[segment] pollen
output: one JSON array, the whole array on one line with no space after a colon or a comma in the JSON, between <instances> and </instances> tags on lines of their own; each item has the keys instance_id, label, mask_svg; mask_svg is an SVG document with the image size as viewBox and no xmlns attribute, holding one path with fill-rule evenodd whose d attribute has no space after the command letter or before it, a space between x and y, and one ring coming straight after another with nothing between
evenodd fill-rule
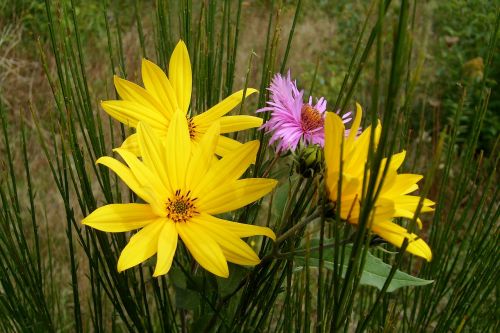
<instances>
[{"instance_id":1,"label":"pollen","mask_svg":"<svg viewBox=\"0 0 500 333\"><path fill-rule=\"evenodd\" d=\"M318 128L322 128L324 124L324 120L323 115L309 104L304 104L301 109L301 118L302 128L304 132L308 132L314 130Z\"/></svg>"},{"instance_id":2,"label":"pollen","mask_svg":"<svg viewBox=\"0 0 500 333\"><path fill-rule=\"evenodd\" d=\"M166 217L176 223L181 222L187 222L191 218L199 213L196 209L195 204L196 198L190 198L190 191L186 192L185 194L181 194L181 190L177 190L172 198L167 199L166 206L166 210L167 212Z\"/></svg>"},{"instance_id":3,"label":"pollen","mask_svg":"<svg viewBox=\"0 0 500 333\"><path fill-rule=\"evenodd\" d=\"M193 139L196 137L197 133L196 127L197 127L192 118L187 118L188 123L188 127L190 138Z\"/></svg>"}]
</instances>

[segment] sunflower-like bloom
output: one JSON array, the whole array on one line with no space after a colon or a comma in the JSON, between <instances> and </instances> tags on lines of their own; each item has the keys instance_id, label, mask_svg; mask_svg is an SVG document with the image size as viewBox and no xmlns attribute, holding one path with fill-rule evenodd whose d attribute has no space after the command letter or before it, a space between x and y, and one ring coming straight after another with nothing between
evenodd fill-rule
<instances>
[{"instance_id":1,"label":"sunflower-like bloom","mask_svg":"<svg viewBox=\"0 0 500 333\"><path fill-rule=\"evenodd\" d=\"M165 139L161 140L147 124L139 122L137 136L141 159L124 148L115 149L128 166L110 157L101 157L97 162L113 170L145 203L111 204L98 208L83 220L82 224L107 232L124 232L143 228L132 236L120 255L117 266L119 272L139 264L157 253L154 276L166 274L170 269L179 237L197 262L207 270L218 276L227 277L229 273L227 261L237 264L253 266L259 263L260 259L248 244L240 238L262 234L275 240L275 235L270 228L233 222L218 218L213 215L235 210L259 199L271 191L276 186L277 180L259 178L239 179L255 158L259 145L258 141L247 142L215 162L213 156L220 138L220 122L213 123L195 148L191 143L188 123L182 111L177 111L172 117Z\"/></svg>"},{"instance_id":2,"label":"sunflower-like bloom","mask_svg":"<svg viewBox=\"0 0 500 333\"><path fill-rule=\"evenodd\" d=\"M360 124L362 113L361 107L357 103L357 110L352 130L347 138L343 138L345 128L341 119L335 114L329 112L326 118L325 131L325 158L327 169L327 185L330 201L340 203L340 218L356 225L359 219L365 166L367 161L370 142L371 126L364 130L360 136L356 138L356 130ZM389 162L389 166L370 216L371 230L376 234L395 246L400 248L405 238L409 240L407 251L430 261L432 257L432 252L426 242L403 227L392 222L392 218L399 217L414 219L420 196L407 195L418 189L417 182L424 177L416 174L398 174L397 170L403 163L405 156L405 151L393 155ZM421 212L431 212L434 202L425 198ZM381 128L379 123L374 132L374 144L378 144ZM383 159L377 179L379 185L387 160ZM340 167L342 159L342 179L341 198L338 197L338 188L340 177ZM417 218L417 224L421 228L421 221ZM373 176L367 173L367 177ZM343 154L341 159L341 150Z\"/></svg>"},{"instance_id":3,"label":"sunflower-like bloom","mask_svg":"<svg viewBox=\"0 0 500 333\"><path fill-rule=\"evenodd\" d=\"M220 120L220 134L229 133L250 128L259 127L262 123L262 118L246 115L224 116L242 101L244 94L243 90L234 93L208 110L193 117L189 117L188 112L191 99L192 85L192 75L190 58L184 41L179 41L172 54L169 64L169 78L159 67L149 60L143 59L142 64L142 78L145 88L115 76L114 81L116 89L122 100L103 101L101 105L108 114L122 123L130 127L137 128L139 121L145 122L157 132L160 138L165 137L170 122L175 112L179 109L187 118L191 141L195 147L213 122ZM241 143L225 136L221 136L216 147L216 154L222 156L239 147ZM129 150L137 155L139 154L137 134L131 134L120 147ZM246 97L258 91L254 89L247 88Z\"/></svg>"}]
</instances>

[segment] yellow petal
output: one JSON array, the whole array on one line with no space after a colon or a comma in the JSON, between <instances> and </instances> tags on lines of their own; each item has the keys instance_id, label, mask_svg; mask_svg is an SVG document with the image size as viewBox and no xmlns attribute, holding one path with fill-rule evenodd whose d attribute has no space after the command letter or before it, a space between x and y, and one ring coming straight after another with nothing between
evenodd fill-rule
<instances>
[{"instance_id":1,"label":"yellow petal","mask_svg":"<svg viewBox=\"0 0 500 333\"><path fill-rule=\"evenodd\" d=\"M352 175L357 177L362 178L364 174L365 165L368 157L368 153L370 146L371 127L367 127L362 133L355 141L351 141L350 142L345 141L343 154L345 158L344 162L343 167L344 172L348 172ZM377 140L373 143L376 144Z\"/></svg>"},{"instance_id":2,"label":"yellow petal","mask_svg":"<svg viewBox=\"0 0 500 333\"><path fill-rule=\"evenodd\" d=\"M170 221L166 221L159 235L157 249L158 247L157 260L155 270L153 276L157 277L161 275L167 274L171 267L174 255L177 247L178 235L174 222Z\"/></svg>"},{"instance_id":3,"label":"yellow petal","mask_svg":"<svg viewBox=\"0 0 500 333\"><path fill-rule=\"evenodd\" d=\"M359 201L360 197L359 193L361 192L362 180L356 177L352 177L348 174L344 173L343 176L341 186L342 184L342 189L340 195L342 199L342 207L346 198L353 200L355 199ZM339 172L333 173L328 172L327 177L327 184L330 198L333 202L337 201L339 180Z\"/></svg>"},{"instance_id":4,"label":"yellow petal","mask_svg":"<svg viewBox=\"0 0 500 333\"><path fill-rule=\"evenodd\" d=\"M394 200L395 204L399 209L403 209L408 210L413 212L417 210L416 209L420 200L419 196L404 195L402 196L396 197ZM428 199L424 199L423 206L421 212L429 212L434 210L430 207L435 204L434 202Z\"/></svg>"},{"instance_id":5,"label":"yellow petal","mask_svg":"<svg viewBox=\"0 0 500 333\"><path fill-rule=\"evenodd\" d=\"M215 153L219 156L224 156L240 147L242 144L240 142L222 135L219 138L218 143L216 147Z\"/></svg>"},{"instance_id":6,"label":"yellow petal","mask_svg":"<svg viewBox=\"0 0 500 333\"><path fill-rule=\"evenodd\" d=\"M197 221L203 221L211 225L216 225L219 227L229 231L237 236L241 238L255 236L259 235L266 236L274 240L276 239L275 233L269 228L261 226L247 224L229 221L221 219L205 213L202 213L198 216L191 218Z\"/></svg>"},{"instance_id":7,"label":"yellow petal","mask_svg":"<svg viewBox=\"0 0 500 333\"><path fill-rule=\"evenodd\" d=\"M147 59L143 59L142 64L142 77L146 90L158 100L163 107L164 115L169 119L171 119L174 113L178 108L177 98L174 90L171 84L163 70L155 64Z\"/></svg>"},{"instance_id":8,"label":"yellow petal","mask_svg":"<svg viewBox=\"0 0 500 333\"><path fill-rule=\"evenodd\" d=\"M166 166L168 178L172 189L174 192L179 189L184 189L185 187L186 170L190 159L191 151L191 143L186 116L181 111L177 111L173 117L167 133L166 143L166 147L169 161Z\"/></svg>"},{"instance_id":9,"label":"yellow petal","mask_svg":"<svg viewBox=\"0 0 500 333\"><path fill-rule=\"evenodd\" d=\"M127 137L120 147L121 148L127 150L132 153L136 156L140 156L141 154L139 145L137 137L137 133L134 133Z\"/></svg>"},{"instance_id":10,"label":"yellow petal","mask_svg":"<svg viewBox=\"0 0 500 333\"><path fill-rule=\"evenodd\" d=\"M167 158L167 153L163 141L158 138L153 129L143 122L139 122L137 131L142 159L145 165L157 175L158 175L162 183L168 188L170 184L168 179L166 170ZM170 189L170 195L176 190Z\"/></svg>"},{"instance_id":11,"label":"yellow petal","mask_svg":"<svg viewBox=\"0 0 500 333\"><path fill-rule=\"evenodd\" d=\"M129 101L102 101L101 104L102 108L112 117L124 124L130 127L137 127L138 121L143 121L158 130L166 131L168 123L168 120L157 110L135 102Z\"/></svg>"},{"instance_id":12,"label":"yellow petal","mask_svg":"<svg viewBox=\"0 0 500 333\"><path fill-rule=\"evenodd\" d=\"M423 175L413 174L397 174L395 181L392 186L382 193L380 194L385 197L394 197L410 193L418 189L418 185L415 184L423 178Z\"/></svg>"},{"instance_id":13,"label":"yellow petal","mask_svg":"<svg viewBox=\"0 0 500 333\"><path fill-rule=\"evenodd\" d=\"M114 83L117 91L120 96L123 100L134 102L147 107L147 108L155 110L159 113L163 114L161 105L158 100L154 97L147 91L143 88L129 81L120 78L114 75Z\"/></svg>"},{"instance_id":14,"label":"yellow petal","mask_svg":"<svg viewBox=\"0 0 500 333\"><path fill-rule=\"evenodd\" d=\"M404 149L402 152L392 155L389 168L395 171L396 170L400 168L404 161L406 155L406 151Z\"/></svg>"},{"instance_id":15,"label":"yellow petal","mask_svg":"<svg viewBox=\"0 0 500 333\"><path fill-rule=\"evenodd\" d=\"M406 218L412 220L415 216L415 212L407 211L409 210L399 209L396 207L393 217L401 217ZM418 228L421 229L422 229L422 223L420 218L417 218L416 220Z\"/></svg>"},{"instance_id":16,"label":"yellow petal","mask_svg":"<svg viewBox=\"0 0 500 333\"><path fill-rule=\"evenodd\" d=\"M406 229L396 224L388 221L374 225L373 224L372 231L392 244L400 248L405 238L409 239L409 244L406 251L421 257L428 261L432 261L432 252L430 248L426 243L426 242L416 236L418 235L408 233Z\"/></svg>"},{"instance_id":17,"label":"yellow petal","mask_svg":"<svg viewBox=\"0 0 500 333\"><path fill-rule=\"evenodd\" d=\"M370 222L374 225L382 221L382 222L393 218L395 213L395 206L394 201L382 198L378 198L370 214Z\"/></svg>"},{"instance_id":18,"label":"yellow petal","mask_svg":"<svg viewBox=\"0 0 500 333\"><path fill-rule=\"evenodd\" d=\"M261 118L253 116L245 115L238 115L236 116L225 116L220 118L220 124L221 128L220 133L229 133L247 129L251 128L255 128L261 126L263 122Z\"/></svg>"},{"instance_id":19,"label":"yellow petal","mask_svg":"<svg viewBox=\"0 0 500 333\"><path fill-rule=\"evenodd\" d=\"M150 205L146 204L140 204L131 203L127 204L112 204L101 207L92 212L92 213L82 220L82 224L89 226L98 230L109 232L122 232L134 230L143 227L148 224L154 222L158 217L153 211Z\"/></svg>"},{"instance_id":20,"label":"yellow petal","mask_svg":"<svg viewBox=\"0 0 500 333\"><path fill-rule=\"evenodd\" d=\"M226 229L215 224L211 224L204 221L199 221L196 219L191 219L188 223L198 225L202 230L219 244L227 260L230 262L241 265L254 266L260 263L260 259L249 245L234 234Z\"/></svg>"},{"instance_id":21,"label":"yellow petal","mask_svg":"<svg viewBox=\"0 0 500 333\"><path fill-rule=\"evenodd\" d=\"M342 198L347 197L353 197L357 196L356 200L360 200L360 194L362 190L362 179L356 177L352 177L348 174L343 174L342 189L341 194Z\"/></svg>"},{"instance_id":22,"label":"yellow petal","mask_svg":"<svg viewBox=\"0 0 500 333\"><path fill-rule=\"evenodd\" d=\"M338 194L338 192L339 172L329 172L329 169L327 169L326 176L326 185L328 193L328 195L331 201L334 202L337 200Z\"/></svg>"},{"instance_id":23,"label":"yellow petal","mask_svg":"<svg viewBox=\"0 0 500 333\"><path fill-rule=\"evenodd\" d=\"M252 178L248 178L225 184L218 187L205 196L201 197L197 202L197 208L201 211L210 214L219 214L237 209L247 205L259 199L270 192L276 186L277 181L273 179Z\"/></svg>"},{"instance_id":24,"label":"yellow petal","mask_svg":"<svg viewBox=\"0 0 500 333\"><path fill-rule=\"evenodd\" d=\"M237 149L227 154L220 160L213 164L210 169L205 175L200 183L196 184L192 189L193 194L196 198L202 196L206 193L211 191L222 184L236 180L241 176L255 159L259 147L259 143L256 139L255 141L247 142Z\"/></svg>"},{"instance_id":25,"label":"yellow petal","mask_svg":"<svg viewBox=\"0 0 500 333\"><path fill-rule=\"evenodd\" d=\"M355 138L358 132L358 129L360 125L363 112L361 107L360 104L356 103L356 113L355 118L353 122L347 139L346 140L346 145L351 145Z\"/></svg>"},{"instance_id":26,"label":"yellow petal","mask_svg":"<svg viewBox=\"0 0 500 333\"><path fill-rule=\"evenodd\" d=\"M192 87L192 75L190 59L187 48L184 42L181 39L176 46L171 56L169 64L169 76L171 84L176 94L178 106L185 116L187 112L190 104Z\"/></svg>"},{"instance_id":27,"label":"yellow petal","mask_svg":"<svg viewBox=\"0 0 500 333\"><path fill-rule=\"evenodd\" d=\"M358 224L359 217L360 211L360 204L359 200L357 196L354 197L346 198L343 197L341 203L341 218L348 221L350 223L354 224Z\"/></svg>"},{"instance_id":28,"label":"yellow petal","mask_svg":"<svg viewBox=\"0 0 500 333\"><path fill-rule=\"evenodd\" d=\"M218 276L225 277L229 276L227 261L220 247L215 240L205 233L205 230L201 228L197 225L188 221L187 223L176 223L175 225L178 233L184 243L194 258L202 267Z\"/></svg>"},{"instance_id":29,"label":"yellow petal","mask_svg":"<svg viewBox=\"0 0 500 333\"><path fill-rule=\"evenodd\" d=\"M96 163L106 166L118 175L127 186L142 199L149 203L155 203L156 199L149 193L146 190L145 192L143 187L129 168L117 160L110 157L106 156L98 159Z\"/></svg>"},{"instance_id":30,"label":"yellow petal","mask_svg":"<svg viewBox=\"0 0 500 333\"><path fill-rule=\"evenodd\" d=\"M220 130L219 122L215 122L207 131L193 150L194 151L189 164L186 175L186 188L192 189L202 181L210 165L213 163L215 147L217 144L219 136L219 128Z\"/></svg>"},{"instance_id":31,"label":"yellow petal","mask_svg":"<svg viewBox=\"0 0 500 333\"><path fill-rule=\"evenodd\" d=\"M341 157L341 149L344 138L345 128L343 123L339 116L331 112L327 112L325 124L325 145L324 149L326 165L329 173L336 174L338 175L340 169ZM338 179L334 181L338 182Z\"/></svg>"},{"instance_id":32,"label":"yellow petal","mask_svg":"<svg viewBox=\"0 0 500 333\"><path fill-rule=\"evenodd\" d=\"M381 193L387 193L385 192L389 190L388 189L392 188L396 181L397 177L397 172L394 170L389 168L384 175L384 169L381 167L379 170L377 180L375 187L378 191L380 185L381 186L382 186L380 190ZM368 175L371 176L370 172Z\"/></svg>"},{"instance_id":33,"label":"yellow petal","mask_svg":"<svg viewBox=\"0 0 500 333\"><path fill-rule=\"evenodd\" d=\"M150 169L133 154L128 151L118 148L119 149L114 149L125 161L136 178L143 188L145 190L149 189L156 200L151 203L159 215L163 216L162 212L164 212L164 203L171 193L163 183L159 180L159 176Z\"/></svg>"},{"instance_id":34,"label":"yellow petal","mask_svg":"<svg viewBox=\"0 0 500 333\"><path fill-rule=\"evenodd\" d=\"M391 219L394 215L395 210L393 201L381 198L379 198L369 212L368 223L372 225L375 225L381 222ZM344 205L344 201L342 208L342 218L347 220L351 223L358 224L359 222L359 216L361 207L358 198L356 197L355 201L351 201L351 205Z\"/></svg>"},{"instance_id":35,"label":"yellow petal","mask_svg":"<svg viewBox=\"0 0 500 333\"><path fill-rule=\"evenodd\" d=\"M127 269L145 261L155 254L157 251L159 234L165 223L165 219L161 218L149 224L131 237L129 242L122 251L118 261L117 268L119 272Z\"/></svg>"},{"instance_id":36,"label":"yellow petal","mask_svg":"<svg viewBox=\"0 0 500 333\"><path fill-rule=\"evenodd\" d=\"M218 119L226 114L239 104L240 104L243 98L243 90L241 90L235 93L234 93L223 100L208 110L194 117L193 119L195 123L202 127L211 125L210 124L214 121ZM258 91L252 88L247 88L245 96L246 97Z\"/></svg>"}]
</instances>

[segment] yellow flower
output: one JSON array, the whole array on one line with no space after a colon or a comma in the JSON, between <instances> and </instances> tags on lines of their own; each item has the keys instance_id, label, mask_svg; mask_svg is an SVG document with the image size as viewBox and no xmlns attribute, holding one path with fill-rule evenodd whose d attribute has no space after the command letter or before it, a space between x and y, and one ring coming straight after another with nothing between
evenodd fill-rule
<instances>
[{"instance_id":1,"label":"yellow flower","mask_svg":"<svg viewBox=\"0 0 500 333\"><path fill-rule=\"evenodd\" d=\"M358 103L355 119L348 137L344 138L344 125L341 119L334 113L328 112L325 125L325 159L327 167L327 186L331 202L340 203L341 209L340 215L342 219L354 224L358 223L360 212L364 172L369 150L371 127L367 128L359 137L355 137L361 121L362 111ZM393 155L390 160L388 170L377 198L370 219L372 231L394 245L400 247L406 237L410 241L406 250L429 261L432 259L432 253L425 241L401 226L392 222L392 218L399 217L413 219L420 199L419 196L407 195L418 189L417 182L424 177L414 174L397 174L397 170L403 163L405 156L405 151ZM421 212L431 212L434 202L425 198ZM340 201L338 197L338 187L340 176L341 148L343 153L342 162L342 184ZM378 144L381 128L379 123L374 132L374 144ZM377 179L379 183L388 159L383 159ZM421 222L418 218L417 223L421 229ZM368 172L367 177L371 177Z\"/></svg>"},{"instance_id":2,"label":"yellow flower","mask_svg":"<svg viewBox=\"0 0 500 333\"><path fill-rule=\"evenodd\" d=\"M275 235L270 228L233 222L218 218L213 215L235 210L259 199L271 191L276 186L277 180L259 178L239 179L255 158L259 145L258 141L247 142L215 162L213 155L220 138L220 124L216 121L200 139L196 147L191 146L188 123L182 111L177 111L172 116L165 140L161 140L149 126L141 121L138 125L137 138L142 160L124 148L115 149L129 167L110 157L102 157L96 162L110 168L146 203L112 204L100 207L82 221L85 225L107 232L123 232L143 228L130 238L129 242L122 252L118 261L118 271L122 271L138 264L157 254L155 277L169 272L179 236L196 261L207 270L219 276L227 277L229 273L227 261L242 265L256 265L261 261L250 246L240 238L262 234L275 240Z\"/></svg>"},{"instance_id":3,"label":"yellow flower","mask_svg":"<svg viewBox=\"0 0 500 333\"><path fill-rule=\"evenodd\" d=\"M186 46L183 41L179 41L171 56L169 66L169 77L156 65L149 60L143 59L142 64L142 77L145 89L133 83L115 76L114 81L116 89L122 100L103 101L101 104L104 110L111 116L127 126L137 128L139 121L145 122L155 130L160 138L165 137L170 122L175 112L179 109L187 118L191 140L194 146L199 142L202 136L214 121L220 120L220 134L229 133L250 128L259 127L262 123L262 118L246 115L224 116L241 102L243 98L243 90L234 93L205 112L189 118L188 112L191 98L192 84L192 76L190 59ZM240 142L224 136L220 136L215 152L221 157L240 146ZM126 139L121 148L127 149L138 155L139 151L137 134L133 134ZM254 89L247 88L246 97L258 91Z\"/></svg>"}]
</instances>

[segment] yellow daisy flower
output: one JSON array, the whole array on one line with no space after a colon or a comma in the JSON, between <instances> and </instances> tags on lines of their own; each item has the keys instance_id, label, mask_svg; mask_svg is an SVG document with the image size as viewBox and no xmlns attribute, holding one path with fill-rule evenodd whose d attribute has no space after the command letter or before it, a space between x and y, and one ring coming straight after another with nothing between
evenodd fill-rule
<instances>
[{"instance_id":1,"label":"yellow daisy flower","mask_svg":"<svg viewBox=\"0 0 500 333\"><path fill-rule=\"evenodd\" d=\"M137 128L139 121L145 122L155 130L160 138L165 137L170 122L175 112L179 110L187 117L190 136L194 147L213 122L220 120L220 133L224 134L246 129L258 127L262 124L262 118L246 115L224 116L241 102L244 96L243 89L231 95L205 112L189 118L188 112L191 99L192 85L192 75L190 58L184 41L179 41L172 54L169 64L169 78L159 67L149 60L143 59L142 64L142 77L145 88L115 76L114 81L116 89L122 100L115 100L103 101L101 104L104 110L111 116L127 126ZM241 143L225 136L220 136L215 152L218 156L222 156L239 147ZM126 139L121 148L127 149L138 155L139 151L137 132ZM258 91L251 88L247 88L245 97Z\"/></svg>"},{"instance_id":2,"label":"yellow daisy flower","mask_svg":"<svg viewBox=\"0 0 500 333\"><path fill-rule=\"evenodd\" d=\"M229 273L227 261L237 264L250 266L258 264L260 260L250 246L240 238L262 234L275 240L275 233L269 228L228 221L212 216L240 208L259 199L271 191L276 186L277 180L259 178L239 179L255 158L259 145L258 140L243 144L217 161L212 160L220 138L220 125L217 120L200 139L196 148L191 143L188 122L181 110L173 114L164 140L158 138L156 132L143 122L138 123L137 139L142 159L124 148L115 149L128 166L111 157L102 157L96 162L110 168L146 203L110 204L97 209L83 220L82 224L107 232L124 232L143 228L131 237L118 260L118 271L122 271L138 264L157 254L154 276L166 274L170 269L179 236L197 262L207 270L218 276L227 277Z\"/></svg>"},{"instance_id":3,"label":"yellow daisy flower","mask_svg":"<svg viewBox=\"0 0 500 333\"><path fill-rule=\"evenodd\" d=\"M333 113L328 112L325 125L325 158L327 169L327 176L326 180L331 202L340 202L341 210L340 214L341 218L353 224L357 224L359 218L365 165L367 161L370 139L371 127L366 128L359 137L355 137L361 121L362 109L358 103L355 119L348 137L344 138L344 125L340 117ZM429 261L432 259L432 252L426 242L403 227L392 222L392 218L399 217L413 219L420 199L419 196L407 195L418 189L417 182L424 177L414 174L398 174L397 170L403 163L405 156L405 151L393 155L390 160L388 170L373 208L374 210L370 218L372 231L394 245L400 247L406 237L410 241L406 250ZM341 150L343 153L341 198L338 198L338 188L340 172ZM431 212L434 202L425 198L421 212ZM378 123L374 135L375 145L378 144L381 128ZM380 182L387 159L383 159L378 178ZM421 229L421 221L417 218L417 223Z\"/></svg>"}]
</instances>

